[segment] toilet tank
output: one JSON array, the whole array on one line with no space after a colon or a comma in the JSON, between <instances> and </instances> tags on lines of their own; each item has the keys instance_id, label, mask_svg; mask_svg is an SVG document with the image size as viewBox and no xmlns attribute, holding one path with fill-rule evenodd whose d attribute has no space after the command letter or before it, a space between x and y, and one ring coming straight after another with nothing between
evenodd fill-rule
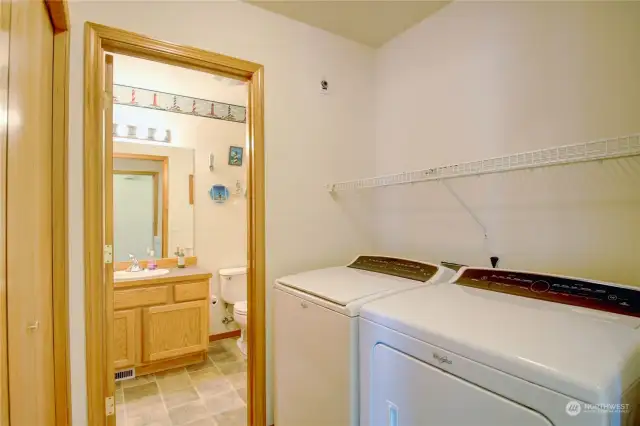
<instances>
[{"instance_id":1,"label":"toilet tank","mask_svg":"<svg viewBox=\"0 0 640 426\"><path fill-rule=\"evenodd\" d=\"M230 304L234 304L238 302L247 300L247 267L239 267L235 268L223 269L219 270L221 294L222 300Z\"/></svg>"}]
</instances>

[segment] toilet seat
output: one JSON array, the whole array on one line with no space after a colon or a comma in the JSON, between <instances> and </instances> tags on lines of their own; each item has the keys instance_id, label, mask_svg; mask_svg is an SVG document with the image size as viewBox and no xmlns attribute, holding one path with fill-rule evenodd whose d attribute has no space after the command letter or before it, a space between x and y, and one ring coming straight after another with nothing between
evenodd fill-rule
<instances>
[{"instance_id":1,"label":"toilet seat","mask_svg":"<svg viewBox=\"0 0 640 426\"><path fill-rule=\"evenodd\" d=\"M241 315L247 315L247 301L240 301L242 302L237 302L234 306L234 314Z\"/></svg>"}]
</instances>

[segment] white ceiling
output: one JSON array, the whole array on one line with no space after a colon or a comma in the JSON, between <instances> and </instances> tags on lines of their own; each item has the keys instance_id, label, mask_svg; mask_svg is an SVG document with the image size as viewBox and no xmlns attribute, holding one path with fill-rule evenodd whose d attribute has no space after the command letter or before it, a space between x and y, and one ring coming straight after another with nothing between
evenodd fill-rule
<instances>
[{"instance_id":1,"label":"white ceiling","mask_svg":"<svg viewBox=\"0 0 640 426\"><path fill-rule=\"evenodd\" d=\"M254 5L316 27L375 48L380 47L385 43L435 12L448 3L448 1L415 0L411 1L401 0L284 0L277 1L266 0L244 0Z\"/></svg>"}]
</instances>

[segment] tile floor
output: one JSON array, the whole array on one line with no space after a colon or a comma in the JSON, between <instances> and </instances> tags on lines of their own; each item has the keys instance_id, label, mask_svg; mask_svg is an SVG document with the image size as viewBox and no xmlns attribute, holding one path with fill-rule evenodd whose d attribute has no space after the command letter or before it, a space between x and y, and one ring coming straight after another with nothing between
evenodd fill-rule
<instances>
[{"instance_id":1,"label":"tile floor","mask_svg":"<svg viewBox=\"0 0 640 426\"><path fill-rule=\"evenodd\" d=\"M210 343L207 360L200 364L139 377L135 379L116 383L116 426L245 426L247 413L246 402L247 382L246 363L236 345L236 337Z\"/></svg>"}]
</instances>

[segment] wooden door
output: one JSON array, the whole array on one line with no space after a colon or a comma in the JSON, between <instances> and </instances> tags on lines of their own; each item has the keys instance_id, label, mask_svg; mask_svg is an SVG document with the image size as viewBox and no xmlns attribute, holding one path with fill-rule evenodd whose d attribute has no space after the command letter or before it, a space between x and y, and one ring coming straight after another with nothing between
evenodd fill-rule
<instances>
[{"instance_id":1,"label":"wooden door","mask_svg":"<svg viewBox=\"0 0 640 426\"><path fill-rule=\"evenodd\" d=\"M132 309L128 310L118 311L114 312L113 332L114 336L113 340L114 368L119 369L130 367L134 365L136 361L136 346L140 338L136 318L136 313L137 309Z\"/></svg>"},{"instance_id":2,"label":"wooden door","mask_svg":"<svg viewBox=\"0 0 640 426\"><path fill-rule=\"evenodd\" d=\"M7 222L6 237L8 250L6 259L8 367L10 425L27 425L52 426L55 422L53 328L52 305L53 301L52 260L52 174L53 30L49 15L44 3L37 1L14 1L11 5L8 108L7 169Z\"/></svg>"},{"instance_id":3,"label":"wooden door","mask_svg":"<svg viewBox=\"0 0 640 426\"><path fill-rule=\"evenodd\" d=\"M206 350L208 345L208 303L205 299L197 301L158 306L143 309L143 361L147 362L178 357L184 355Z\"/></svg>"}]
</instances>

